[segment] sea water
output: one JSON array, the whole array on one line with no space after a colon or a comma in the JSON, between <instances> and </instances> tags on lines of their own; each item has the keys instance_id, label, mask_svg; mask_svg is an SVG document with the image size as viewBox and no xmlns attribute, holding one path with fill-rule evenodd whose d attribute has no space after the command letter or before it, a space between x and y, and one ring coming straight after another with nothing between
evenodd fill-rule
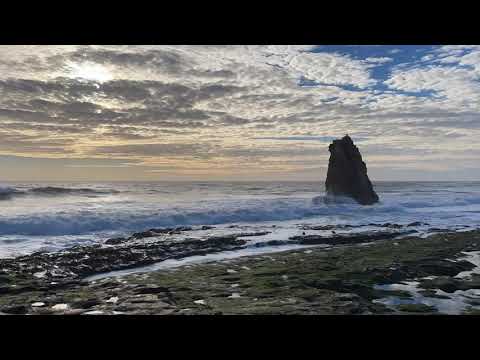
<instances>
[{"instance_id":1,"label":"sea water","mask_svg":"<svg viewBox=\"0 0 480 360\"><path fill-rule=\"evenodd\" d=\"M227 228L232 224L251 226L257 229L277 227L284 232L273 232L268 239L296 234L299 224L324 225L346 224L356 226L371 223L385 223L408 224L416 221L430 224L417 227L420 232L435 228L462 230L480 227L480 182L375 182L374 186L380 198L380 203L369 206L361 206L352 201L345 200L333 204L323 202L324 185L320 182L113 182L109 183L0 183L0 257L13 257L40 250L53 251L80 244L85 245L103 241L111 236L120 236L156 227L211 225Z\"/></svg>"}]
</instances>

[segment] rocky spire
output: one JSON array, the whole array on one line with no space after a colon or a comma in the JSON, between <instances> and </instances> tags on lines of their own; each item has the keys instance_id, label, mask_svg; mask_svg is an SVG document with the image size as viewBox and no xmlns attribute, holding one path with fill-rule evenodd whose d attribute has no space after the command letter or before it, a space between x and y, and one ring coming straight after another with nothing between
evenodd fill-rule
<instances>
[{"instance_id":1,"label":"rocky spire","mask_svg":"<svg viewBox=\"0 0 480 360\"><path fill-rule=\"evenodd\" d=\"M378 202L379 199L372 186L367 174L367 168L358 149L354 144L350 137L347 135L340 139L334 140L329 146L330 155L329 164L326 182L326 191L328 196L347 196L352 198L362 205L369 205Z\"/></svg>"}]
</instances>

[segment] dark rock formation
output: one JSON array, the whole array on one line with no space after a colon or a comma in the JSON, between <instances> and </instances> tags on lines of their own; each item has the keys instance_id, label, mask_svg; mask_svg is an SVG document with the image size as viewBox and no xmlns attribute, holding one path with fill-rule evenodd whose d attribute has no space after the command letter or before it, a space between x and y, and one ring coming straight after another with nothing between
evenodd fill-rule
<instances>
[{"instance_id":1,"label":"dark rock formation","mask_svg":"<svg viewBox=\"0 0 480 360\"><path fill-rule=\"evenodd\" d=\"M379 231L375 232L355 233L340 235L325 236L321 235L303 235L290 237L289 240L294 240L303 245L316 245L320 244L335 245L345 245L367 243L382 240L393 239L397 237L415 233L415 230L410 230L408 231L393 232Z\"/></svg>"},{"instance_id":2,"label":"dark rock formation","mask_svg":"<svg viewBox=\"0 0 480 360\"><path fill-rule=\"evenodd\" d=\"M347 196L352 198L362 205L369 205L378 202L379 199L372 186L367 174L367 168L358 149L354 144L350 137L347 135L341 139L333 141L329 148L330 154L329 164L326 182L326 191L328 196Z\"/></svg>"}]
</instances>

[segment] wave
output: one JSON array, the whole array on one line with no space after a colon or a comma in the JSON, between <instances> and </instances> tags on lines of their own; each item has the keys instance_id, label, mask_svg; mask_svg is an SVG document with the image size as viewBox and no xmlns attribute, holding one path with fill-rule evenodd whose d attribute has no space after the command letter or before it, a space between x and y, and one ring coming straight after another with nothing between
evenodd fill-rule
<instances>
[{"instance_id":1,"label":"wave","mask_svg":"<svg viewBox=\"0 0 480 360\"><path fill-rule=\"evenodd\" d=\"M90 233L117 231L136 231L147 228L158 227L205 225L246 222L281 221L307 218L315 216L344 212L349 209L355 213L360 206L345 205L345 209L341 210L342 204L337 207L313 204L311 199L270 199L268 200L251 200L227 202L223 201L203 203L201 207L190 208L142 209L125 206L108 210L88 210L84 208L75 211L38 214L30 214L26 216L0 217L0 235L49 235L53 236L64 235L78 235Z\"/></svg>"},{"instance_id":2,"label":"wave","mask_svg":"<svg viewBox=\"0 0 480 360\"><path fill-rule=\"evenodd\" d=\"M15 197L28 196L51 196L74 195L98 195L115 194L121 192L113 189L107 189L99 190L101 189L81 188L69 188L61 187L47 186L45 187L36 187L29 189L25 190L21 190L10 187L0 187L0 200L10 200Z\"/></svg>"},{"instance_id":3,"label":"wave","mask_svg":"<svg viewBox=\"0 0 480 360\"><path fill-rule=\"evenodd\" d=\"M193 202L178 202L162 201L162 197L148 197L148 202L140 202L123 199L94 208L81 205L53 209L43 212L14 215L6 212L4 216L0 216L0 236L8 235L47 236L80 235L99 233L136 231L157 227L208 225L235 223L255 223L269 221L307 220L314 217L327 224L347 223L352 225L382 222L411 223L415 221L449 223L478 223L480 219L475 212L480 210L480 193L471 193L469 197L448 196L414 196L406 194L385 195L380 193L381 202L365 207L348 198L338 200L334 203L326 202L324 196L304 198L296 197L264 198L253 196L247 199L242 198L204 199ZM39 187L25 190L27 196L53 196L73 194L83 194L90 195L112 193L109 189ZM16 194L20 189L0 188L0 194Z\"/></svg>"},{"instance_id":4,"label":"wave","mask_svg":"<svg viewBox=\"0 0 480 360\"><path fill-rule=\"evenodd\" d=\"M49 186L45 187L31 188L28 193L36 194L53 195L76 194L87 194L85 195L94 194L107 194L118 193L119 191L111 189L107 190L102 190L86 188L70 188L56 187Z\"/></svg>"},{"instance_id":5,"label":"wave","mask_svg":"<svg viewBox=\"0 0 480 360\"><path fill-rule=\"evenodd\" d=\"M326 204L341 205L356 205L357 203L354 199L346 196L341 196L335 195L337 196L327 195L323 195L321 196L317 196L312 199L312 203L316 205Z\"/></svg>"},{"instance_id":6,"label":"wave","mask_svg":"<svg viewBox=\"0 0 480 360\"><path fill-rule=\"evenodd\" d=\"M20 191L14 188L8 187L0 187L0 200L8 200L17 195L20 195L24 193L23 191Z\"/></svg>"}]
</instances>

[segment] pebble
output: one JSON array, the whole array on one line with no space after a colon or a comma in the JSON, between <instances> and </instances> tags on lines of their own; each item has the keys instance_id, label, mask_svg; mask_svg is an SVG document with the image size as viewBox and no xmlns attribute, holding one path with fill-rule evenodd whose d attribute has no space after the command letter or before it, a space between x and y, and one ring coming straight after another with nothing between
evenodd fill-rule
<instances>
[{"instance_id":1,"label":"pebble","mask_svg":"<svg viewBox=\"0 0 480 360\"><path fill-rule=\"evenodd\" d=\"M47 272L48 271L43 271L41 272L37 272L32 275L37 278L42 278L46 276Z\"/></svg>"},{"instance_id":2,"label":"pebble","mask_svg":"<svg viewBox=\"0 0 480 360\"><path fill-rule=\"evenodd\" d=\"M233 288L235 288L239 287L239 284L235 283L236 284L231 284L232 289Z\"/></svg>"},{"instance_id":3,"label":"pebble","mask_svg":"<svg viewBox=\"0 0 480 360\"><path fill-rule=\"evenodd\" d=\"M69 310L65 312L64 311L64 315L80 315L84 313L86 311L83 309L71 309L73 310Z\"/></svg>"},{"instance_id":4,"label":"pebble","mask_svg":"<svg viewBox=\"0 0 480 360\"><path fill-rule=\"evenodd\" d=\"M46 305L44 302L35 302L30 305L33 307L42 307Z\"/></svg>"},{"instance_id":5,"label":"pebble","mask_svg":"<svg viewBox=\"0 0 480 360\"><path fill-rule=\"evenodd\" d=\"M106 303L112 303L114 304L118 302L119 298L117 297L111 297L110 299L106 300Z\"/></svg>"},{"instance_id":6,"label":"pebble","mask_svg":"<svg viewBox=\"0 0 480 360\"><path fill-rule=\"evenodd\" d=\"M239 298L242 296L238 293L234 293L231 295L227 297L229 298Z\"/></svg>"},{"instance_id":7,"label":"pebble","mask_svg":"<svg viewBox=\"0 0 480 360\"><path fill-rule=\"evenodd\" d=\"M284 280L288 280L288 276L286 275L282 275L282 279Z\"/></svg>"},{"instance_id":8,"label":"pebble","mask_svg":"<svg viewBox=\"0 0 480 360\"><path fill-rule=\"evenodd\" d=\"M313 252L312 250L308 250L303 253L308 254L309 254Z\"/></svg>"},{"instance_id":9,"label":"pebble","mask_svg":"<svg viewBox=\"0 0 480 360\"><path fill-rule=\"evenodd\" d=\"M57 311L64 311L68 309L69 307L69 305L67 304L57 304L53 306L52 305L52 310Z\"/></svg>"},{"instance_id":10,"label":"pebble","mask_svg":"<svg viewBox=\"0 0 480 360\"><path fill-rule=\"evenodd\" d=\"M252 270L250 268L246 266L242 266L241 268L248 271L248 270Z\"/></svg>"},{"instance_id":11,"label":"pebble","mask_svg":"<svg viewBox=\"0 0 480 360\"><path fill-rule=\"evenodd\" d=\"M195 304L206 305L206 304L205 300L195 300L194 302Z\"/></svg>"},{"instance_id":12,"label":"pebble","mask_svg":"<svg viewBox=\"0 0 480 360\"><path fill-rule=\"evenodd\" d=\"M237 271L233 269L227 269L227 273L237 273Z\"/></svg>"},{"instance_id":13,"label":"pebble","mask_svg":"<svg viewBox=\"0 0 480 360\"><path fill-rule=\"evenodd\" d=\"M93 311L83 312L82 315L103 315L104 313L104 312L99 310L95 310Z\"/></svg>"}]
</instances>

